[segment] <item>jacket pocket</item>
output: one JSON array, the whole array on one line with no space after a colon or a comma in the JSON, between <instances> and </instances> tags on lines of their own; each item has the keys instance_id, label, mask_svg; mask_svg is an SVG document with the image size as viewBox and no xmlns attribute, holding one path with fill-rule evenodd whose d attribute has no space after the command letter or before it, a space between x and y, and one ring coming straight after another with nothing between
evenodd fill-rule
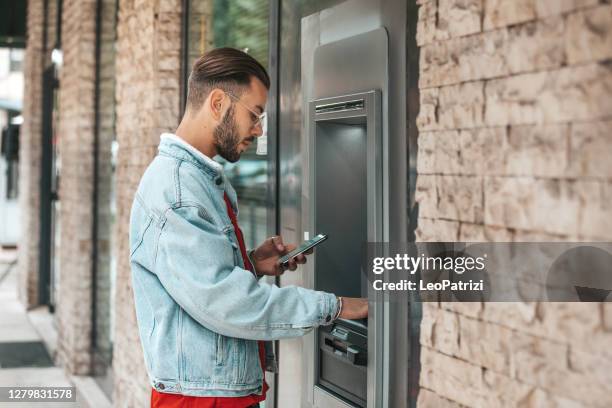
<instances>
[{"instance_id":1,"label":"jacket pocket","mask_svg":"<svg viewBox=\"0 0 612 408\"><path fill-rule=\"evenodd\" d=\"M235 378L238 383L252 383L260 381L262 378L261 374L262 372L261 363L259 357L259 343L254 340L249 340L239 339L241 346L236 360L237 366L239 368Z\"/></svg>"}]
</instances>

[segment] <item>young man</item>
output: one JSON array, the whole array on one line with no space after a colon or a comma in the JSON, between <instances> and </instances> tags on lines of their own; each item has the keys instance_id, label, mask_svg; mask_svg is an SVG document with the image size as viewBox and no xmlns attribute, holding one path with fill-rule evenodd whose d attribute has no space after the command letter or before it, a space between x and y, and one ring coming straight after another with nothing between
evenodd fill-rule
<instances>
[{"instance_id":1,"label":"young man","mask_svg":"<svg viewBox=\"0 0 612 408\"><path fill-rule=\"evenodd\" d=\"M221 165L211 158L218 155L231 162L236 162L253 141L262 134L261 118L266 104L269 78L264 68L252 57L236 49L220 48L205 54L194 65L189 80L186 112L175 134L162 134L158 154L143 175L132 206L130 225L130 256L134 294L140 337L152 387L152 407L256 407L265 397L267 386L264 381L264 341L304 335L316 326L330 324L338 317L355 319L367 316L366 299L339 298L332 294L293 286L280 288L257 280L264 275L278 275L285 272L277 260L296 246L284 244L280 236L270 238L253 251L247 252L236 219L237 211L236 194L223 173ZM302 254L289 263L288 269L293 270L307 260Z\"/></svg>"}]
</instances>

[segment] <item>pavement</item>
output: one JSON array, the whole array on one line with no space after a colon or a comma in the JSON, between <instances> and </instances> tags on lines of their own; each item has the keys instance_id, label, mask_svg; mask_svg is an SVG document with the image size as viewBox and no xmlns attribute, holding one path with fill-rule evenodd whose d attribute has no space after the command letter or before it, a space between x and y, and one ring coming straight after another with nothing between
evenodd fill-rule
<instances>
[{"instance_id":1,"label":"pavement","mask_svg":"<svg viewBox=\"0 0 612 408\"><path fill-rule=\"evenodd\" d=\"M47 346L35 348L36 345L44 344L43 339L33 325L24 306L19 301L17 295L17 272L16 263L17 253L13 250L9 251L0 249L0 350L5 350L4 357L0 351L0 387L47 387L54 386L69 387L74 385L61 368L54 366ZM42 402L32 403L0 402L0 408L31 407L39 408L54 407L86 407L82 396L77 393L76 402ZM20 355L7 355L6 350L22 350ZM24 366L18 366L21 361Z\"/></svg>"}]
</instances>

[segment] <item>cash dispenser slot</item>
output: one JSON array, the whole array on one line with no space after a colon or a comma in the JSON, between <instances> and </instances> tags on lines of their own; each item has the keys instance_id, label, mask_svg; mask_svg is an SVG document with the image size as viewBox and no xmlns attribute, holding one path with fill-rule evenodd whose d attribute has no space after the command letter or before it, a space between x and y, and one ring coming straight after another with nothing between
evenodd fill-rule
<instances>
[{"instance_id":1,"label":"cash dispenser slot","mask_svg":"<svg viewBox=\"0 0 612 408\"><path fill-rule=\"evenodd\" d=\"M333 353L337 357L347 361L354 365L363 366L367 365L367 345L364 345L364 341L368 338L358 334L353 334L348 330L339 326L335 326L330 333L324 332L322 338L324 343L322 346L325 351Z\"/></svg>"},{"instance_id":2,"label":"cash dispenser slot","mask_svg":"<svg viewBox=\"0 0 612 408\"><path fill-rule=\"evenodd\" d=\"M359 99L355 100L347 101L335 103L322 104L315 106L315 113L340 112L358 110L363 109L365 103L363 99Z\"/></svg>"}]
</instances>

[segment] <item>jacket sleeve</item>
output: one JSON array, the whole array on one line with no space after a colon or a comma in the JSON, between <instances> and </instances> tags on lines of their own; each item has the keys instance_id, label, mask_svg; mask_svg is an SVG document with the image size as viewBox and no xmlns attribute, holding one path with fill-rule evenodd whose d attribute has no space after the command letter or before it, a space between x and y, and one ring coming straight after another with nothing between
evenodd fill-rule
<instances>
[{"instance_id":1,"label":"jacket sleeve","mask_svg":"<svg viewBox=\"0 0 612 408\"><path fill-rule=\"evenodd\" d=\"M188 314L205 327L226 336L258 340L272 340L303 335L314 327L331 323L338 306L335 295L294 286L281 287L258 281L251 272L235 265L236 256L240 256L239 250L230 238L231 230L223 230L199 216L200 212L194 207L181 207L168 210L165 222L160 233L153 269L167 292Z\"/></svg>"}]
</instances>

